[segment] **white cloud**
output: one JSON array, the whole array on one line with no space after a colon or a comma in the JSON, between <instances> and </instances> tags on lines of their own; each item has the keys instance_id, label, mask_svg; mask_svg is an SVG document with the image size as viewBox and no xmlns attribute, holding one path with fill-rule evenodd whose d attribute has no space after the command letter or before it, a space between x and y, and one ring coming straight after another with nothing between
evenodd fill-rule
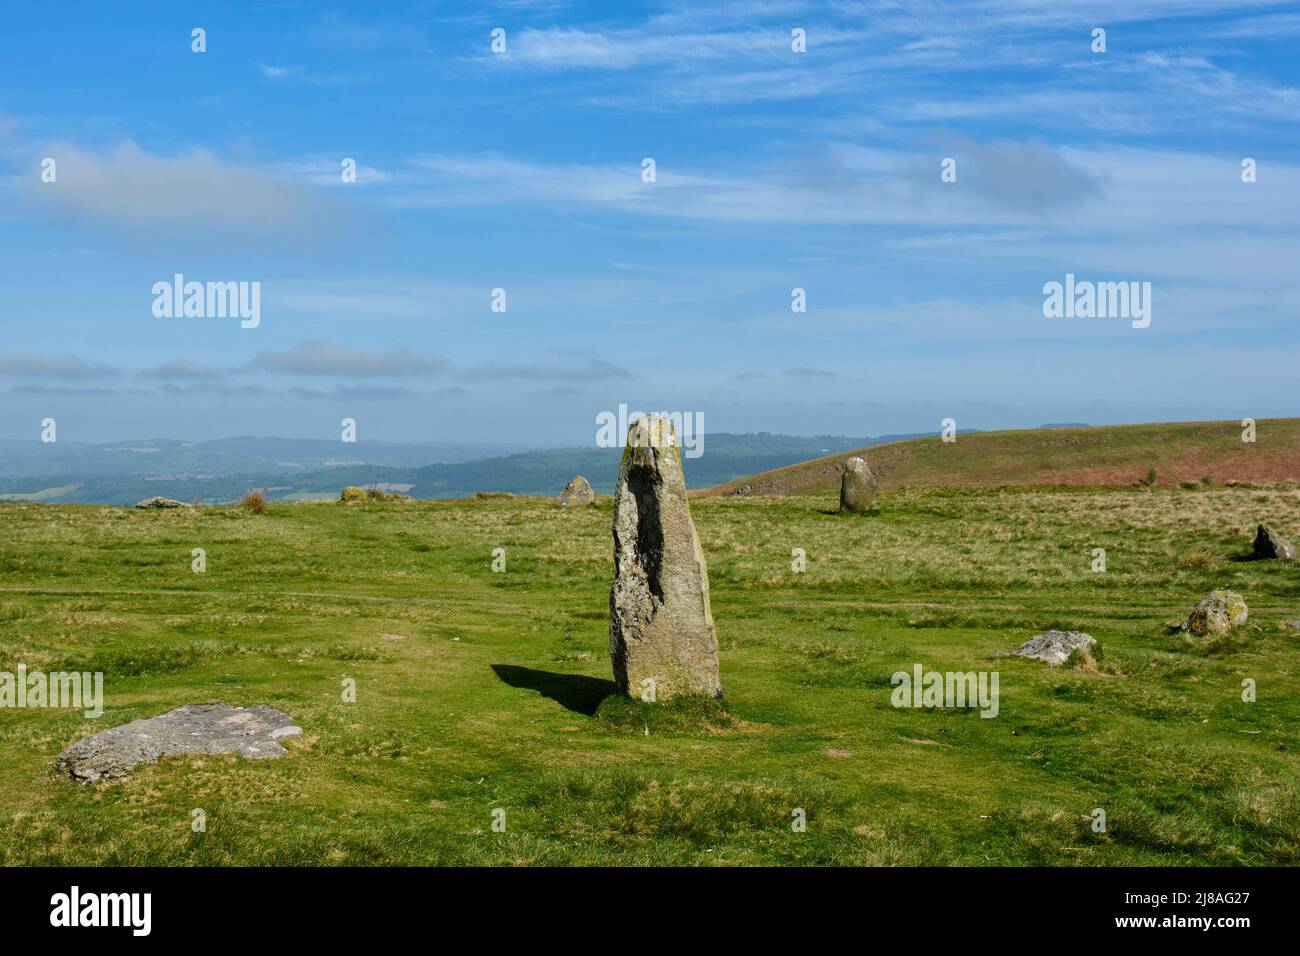
<instances>
[{"instance_id":1,"label":"white cloud","mask_svg":"<svg viewBox=\"0 0 1300 956\"><path fill-rule=\"evenodd\" d=\"M129 140L106 152L93 152L68 144L45 146L40 154L57 160L57 182L43 184L35 177L26 177L27 197L36 209L159 239L204 235L214 230L253 239L289 236L312 236L328 212L306 186L254 167L227 164L206 150L195 149L172 156L153 155Z\"/></svg>"}]
</instances>

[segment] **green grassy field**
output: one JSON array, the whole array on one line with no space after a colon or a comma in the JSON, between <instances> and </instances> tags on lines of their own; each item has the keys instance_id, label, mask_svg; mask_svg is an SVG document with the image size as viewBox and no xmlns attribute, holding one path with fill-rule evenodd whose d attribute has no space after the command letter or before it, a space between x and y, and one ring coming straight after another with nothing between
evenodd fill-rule
<instances>
[{"instance_id":1,"label":"green grassy field","mask_svg":"<svg viewBox=\"0 0 1300 956\"><path fill-rule=\"evenodd\" d=\"M833 497L699 498L691 503L710 569L728 711L612 702L607 644L611 503L570 512L539 499L371 504L276 504L261 516L230 508L150 512L74 506L0 505L0 668L103 670L108 706L98 722L67 711L0 709L0 862L7 864L1295 864L1300 862L1300 632L1278 626L1300 616L1300 565L1243 560L1258 519L1300 533L1300 494L1293 485L1262 488L1051 489L915 489L885 493L877 516L835 516ZM52 772L54 755L82 735L191 702L279 706L305 729L279 761L194 756L140 769L121 784L81 786ZM890 675L919 663L934 671L998 670L1001 713L893 708ZM1216 585L1244 593L1252 618L1232 639L1191 647L1165 628ZM1103 645L1096 666L1060 667L996 656L1049 627L1086 629ZM207 549L207 573L190 572L192 547ZM792 548L807 550L807 572L791 572ZM207 832L191 832L191 809L206 810ZM1107 572L1091 572L1095 547L1107 549ZM1258 701L1241 701L1242 679L1257 681ZM1106 810L1107 833L1092 832L1093 808ZM496 547L507 549L507 571L490 570ZM357 702L341 701L343 679L356 680ZM806 811L806 833L791 828L795 808ZM506 811L506 832L491 830L496 808Z\"/></svg>"}]
</instances>

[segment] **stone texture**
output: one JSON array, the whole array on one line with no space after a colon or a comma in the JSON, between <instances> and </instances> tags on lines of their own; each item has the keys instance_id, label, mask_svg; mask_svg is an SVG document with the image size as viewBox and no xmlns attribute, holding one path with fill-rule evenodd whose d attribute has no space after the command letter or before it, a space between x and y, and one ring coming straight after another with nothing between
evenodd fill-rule
<instances>
[{"instance_id":1,"label":"stone texture","mask_svg":"<svg viewBox=\"0 0 1300 956\"><path fill-rule=\"evenodd\" d=\"M1073 651L1079 648L1091 648L1097 643L1093 637L1083 632L1050 630L1044 634L1036 636L1011 653L1013 654L1046 662L1053 666L1059 666L1065 662Z\"/></svg>"},{"instance_id":2,"label":"stone texture","mask_svg":"<svg viewBox=\"0 0 1300 956\"><path fill-rule=\"evenodd\" d=\"M1269 525L1261 524L1258 526L1253 551L1254 557L1258 559L1273 559L1296 560L1296 551L1292 544Z\"/></svg>"},{"instance_id":3,"label":"stone texture","mask_svg":"<svg viewBox=\"0 0 1300 956\"><path fill-rule=\"evenodd\" d=\"M191 507L182 502L164 497L160 496L156 496L138 502L134 507L140 509L165 509Z\"/></svg>"},{"instance_id":4,"label":"stone texture","mask_svg":"<svg viewBox=\"0 0 1300 956\"><path fill-rule=\"evenodd\" d=\"M358 504L368 502L369 498L365 489L355 486L347 486L341 492L339 501L344 504Z\"/></svg>"},{"instance_id":5,"label":"stone texture","mask_svg":"<svg viewBox=\"0 0 1300 956\"><path fill-rule=\"evenodd\" d=\"M83 738L59 754L55 761L56 767L83 783L121 778L141 764L153 764L163 757L185 754L235 754L254 759L275 758L287 753L279 742L282 738L302 733L289 716L268 706L245 708L216 703L183 706L153 718L141 719Z\"/></svg>"},{"instance_id":6,"label":"stone texture","mask_svg":"<svg viewBox=\"0 0 1300 956\"><path fill-rule=\"evenodd\" d=\"M845 463L841 479L840 504L840 512L863 513L874 507L878 484L877 479L863 458L855 456L848 459Z\"/></svg>"},{"instance_id":7,"label":"stone texture","mask_svg":"<svg viewBox=\"0 0 1300 956\"><path fill-rule=\"evenodd\" d=\"M586 505L595 501L595 494L590 484L585 477L578 475L570 480L556 500L556 504L560 506Z\"/></svg>"},{"instance_id":8,"label":"stone texture","mask_svg":"<svg viewBox=\"0 0 1300 956\"><path fill-rule=\"evenodd\" d=\"M1181 626L1182 630L1198 636L1225 633L1235 627L1246 623L1248 616L1246 603L1241 595L1227 590L1214 590L1201 600Z\"/></svg>"},{"instance_id":9,"label":"stone texture","mask_svg":"<svg viewBox=\"0 0 1300 956\"><path fill-rule=\"evenodd\" d=\"M718 648L710 603L707 568L688 506L677 436L670 421L656 414L632 422L622 459L616 492L613 530L615 569L610 598L610 653L618 690L637 700L642 697L645 680L654 680L656 701L683 695L723 696L718 673Z\"/></svg>"}]
</instances>

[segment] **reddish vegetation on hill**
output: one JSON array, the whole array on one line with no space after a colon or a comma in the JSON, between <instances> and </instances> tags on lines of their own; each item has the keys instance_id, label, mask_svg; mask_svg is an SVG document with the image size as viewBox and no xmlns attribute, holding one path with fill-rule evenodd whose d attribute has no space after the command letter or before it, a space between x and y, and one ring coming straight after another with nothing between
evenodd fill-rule
<instances>
[{"instance_id":1,"label":"reddish vegetation on hill","mask_svg":"<svg viewBox=\"0 0 1300 956\"><path fill-rule=\"evenodd\" d=\"M1300 481L1300 418L1258 420L1253 443L1244 441L1241 421L1175 423L969 433L948 444L936 436L850 451L754 475L698 492L703 495L784 495L838 490L843 461L857 454L865 458L885 490L898 487L1032 485L1128 485L1145 480L1154 468L1157 484L1209 480L1214 483Z\"/></svg>"}]
</instances>

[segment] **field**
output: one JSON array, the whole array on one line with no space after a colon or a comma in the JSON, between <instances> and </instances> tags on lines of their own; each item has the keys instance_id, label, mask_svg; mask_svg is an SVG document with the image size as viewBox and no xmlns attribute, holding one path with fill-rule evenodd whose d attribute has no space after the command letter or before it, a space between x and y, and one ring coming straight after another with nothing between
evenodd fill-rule
<instances>
[{"instance_id":1,"label":"field","mask_svg":"<svg viewBox=\"0 0 1300 956\"><path fill-rule=\"evenodd\" d=\"M104 671L107 706L98 722L69 711L0 709L0 864L814 864L1300 864L1300 632L1279 625L1300 616L1300 565L1245 560L1257 520L1300 537L1300 495L1294 486L1214 486L1138 488L910 488L882 493L878 515L836 516L833 495L693 498L692 507L710 569L726 709L612 701L607 636L611 502L565 511L540 498L342 505L273 503L261 516L232 507L152 512L82 506L0 504L0 667ZM82 735L189 703L269 704L290 713L305 730L279 761L187 757L140 769L120 785L81 786L52 772L54 755ZM990 720L971 710L893 708L890 675L919 663L929 670L999 672L1000 714ZM1214 586L1245 594L1251 622L1228 639L1193 646L1167 630ZM999 655L1050 627L1088 630L1103 646L1097 662L1059 668ZM191 548L206 549L207 572L191 572ZM806 550L807 571L791 571L793 548ZM206 811L207 832L191 832L194 808ZM492 571L493 548L506 548L506 571ZM1093 548L1106 549L1106 572L1093 572ZM1242 702L1244 678L1256 681L1258 700ZM344 679L356 680L356 703L342 702ZM1092 830L1093 809L1105 810L1106 833ZM505 810L505 833L491 828L496 809ZM796 809L806 813L806 832L791 827Z\"/></svg>"}]
</instances>

